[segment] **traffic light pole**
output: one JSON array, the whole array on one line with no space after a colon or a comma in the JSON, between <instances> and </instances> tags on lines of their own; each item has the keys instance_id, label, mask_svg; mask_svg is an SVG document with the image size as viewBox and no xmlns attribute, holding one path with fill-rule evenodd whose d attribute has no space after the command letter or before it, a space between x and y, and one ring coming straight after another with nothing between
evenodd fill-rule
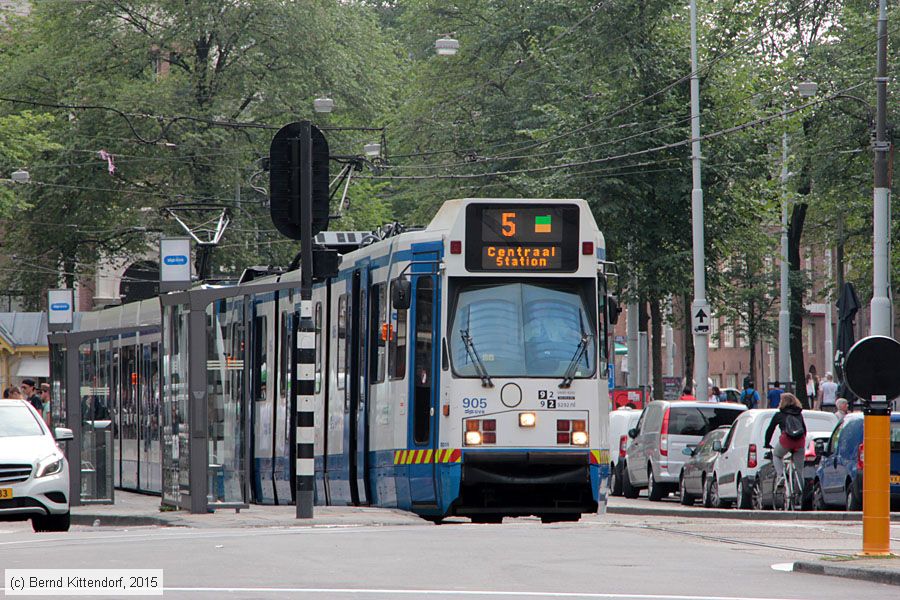
<instances>
[{"instance_id":1,"label":"traffic light pole","mask_svg":"<svg viewBox=\"0 0 900 600\"><path fill-rule=\"evenodd\" d=\"M316 332L313 319L312 300L313 266L313 237L312 232L313 210L312 147L311 125L307 120L301 123L299 139L291 139L292 170L291 177L291 188L299 191L299 220L302 228L301 251L300 315L296 345L297 352L295 397L297 414L296 425L296 518L313 518L314 494L314 451L315 429L314 414Z\"/></svg>"}]
</instances>

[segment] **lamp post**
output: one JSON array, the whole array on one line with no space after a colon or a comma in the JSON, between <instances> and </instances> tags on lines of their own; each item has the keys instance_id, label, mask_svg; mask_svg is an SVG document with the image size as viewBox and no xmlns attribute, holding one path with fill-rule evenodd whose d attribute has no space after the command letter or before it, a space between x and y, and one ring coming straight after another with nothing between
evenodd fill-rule
<instances>
[{"instance_id":1,"label":"lamp post","mask_svg":"<svg viewBox=\"0 0 900 600\"><path fill-rule=\"evenodd\" d=\"M322 113L326 114L332 112L334 107L334 102L332 98L325 96L314 99L313 105L315 113Z\"/></svg>"},{"instance_id":2,"label":"lamp post","mask_svg":"<svg viewBox=\"0 0 900 600\"><path fill-rule=\"evenodd\" d=\"M435 41L435 51L440 56L452 56L458 53L459 45L459 41L447 33Z\"/></svg>"},{"instance_id":3,"label":"lamp post","mask_svg":"<svg viewBox=\"0 0 900 600\"><path fill-rule=\"evenodd\" d=\"M788 135L786 129L782 136L782 150L781 181L782 190L781 207L781 245L780 268L780 299L778 337L778 381L784 386L791 380L790 366L789 330L790 326L789 297L789 270L788 255L789 251L788 228L788 202L787 183L789 176L787 164L788 156Z\"/></svg>"},{"instance_id":4,"label":"lamp post","mask_svg":"<svg viewBox=\"0 0 900 600\"><path fill-rule=\"evenodd\" d=\"M891 145L886 133L887 91L887 17L886 0L880 0L879 5L876 85L877 92L874 173L873 244L873 295L870 306L870 334L892 337L893 306L890 296L890 190L888 162Z\"/></svg>"},{"instance_id":5,"label":"lamp post","mask_svg":"<svg viewBox=\"0 0 900 600\"><path fill-rule=\"evenodd\" d=\"M708 344L710 313L709 305L706 298L703 204L703 193L701 185L700 109L697 46L697 11L696 0L691 0L690 7L691 77L690 84L691 99L692 181L692 222L694 289L694 299L691 309L695 356L694 361L694 378L696 385L695 397L702 399L708 398Z\"/></svg>"}]
</instances>

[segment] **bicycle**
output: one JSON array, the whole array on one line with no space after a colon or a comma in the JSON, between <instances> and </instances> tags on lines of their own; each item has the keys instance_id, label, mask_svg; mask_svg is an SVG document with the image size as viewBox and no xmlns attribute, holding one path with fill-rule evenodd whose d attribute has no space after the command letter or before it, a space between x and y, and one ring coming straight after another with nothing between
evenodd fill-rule
<instances>
[{"instance_id":1,"label":"bicycle","mask_svg":"<svg viewBox=\"0 0 900 600\"><path fill-rule=\"evenodd\" d=\"M784 469L784 475L776 480L773 491L773 501L775 508L780 510L795 511L802 510L802 502L803 482L800 473L798 473L793 461L793 452L789 452L783 457Z\"/></svg>"}]
</instances>

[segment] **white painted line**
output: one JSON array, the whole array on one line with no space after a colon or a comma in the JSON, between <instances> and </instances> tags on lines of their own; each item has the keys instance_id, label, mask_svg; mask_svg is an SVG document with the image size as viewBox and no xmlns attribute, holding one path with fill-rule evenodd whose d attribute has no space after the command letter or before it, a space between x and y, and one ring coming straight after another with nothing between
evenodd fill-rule
<instances>
[{"instance_id":1,"label":"white painted line","mask_svg":"<svg viewBox=\"0 0 900 600\"><path fill-rule=\"evenodd\" d=\"M165 592L228 593L236 593L241 594L254 593L309 594L327 595L340 594L378 595L394 596L398 595L433 596L486 596L511 597L612 599L617 600L796 600L792 599L766 597L716 596L656 594L553 592L480 590L377 589L339 588L287 588L265 587L166 587Z\"/></svg>"},{"instance_id":2,"label":"white painted line","mask_svg":"<svg viewBox=\"0 0 900 600\"><path fill-rule=\"evenodd\" d=\"M774 570L784 572L793 572L794 568L794 563L777 563L770 566Z\"/></svg>"}]
</instances>

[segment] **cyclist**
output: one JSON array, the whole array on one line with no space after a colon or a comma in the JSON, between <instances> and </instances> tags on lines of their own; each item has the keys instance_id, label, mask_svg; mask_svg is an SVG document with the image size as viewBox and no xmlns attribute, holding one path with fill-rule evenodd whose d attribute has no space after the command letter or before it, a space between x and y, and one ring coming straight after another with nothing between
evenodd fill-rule
<instances>
[{"instance_id":1,"label":"cyclist","mask_svg":"<svg viewBox=\"0 0 900 600\"><path fill-rule=\"evenodd\" d=\"M766 448L772 448L773 461L777 476L776 486L784 479L784 457L790 452L795 473L800 474L803 470L806 431L806 427L802 415L802 405L796 396L786 392L781 395L778 412L774 415L766 431L764 439ZM780 427L781 433L773 448L771 439L776 426ZM802 475L799 479L799 486L803 485ZM794 495L799 494L801 490L796 490Z\"/></svg>"}]
</instances>

